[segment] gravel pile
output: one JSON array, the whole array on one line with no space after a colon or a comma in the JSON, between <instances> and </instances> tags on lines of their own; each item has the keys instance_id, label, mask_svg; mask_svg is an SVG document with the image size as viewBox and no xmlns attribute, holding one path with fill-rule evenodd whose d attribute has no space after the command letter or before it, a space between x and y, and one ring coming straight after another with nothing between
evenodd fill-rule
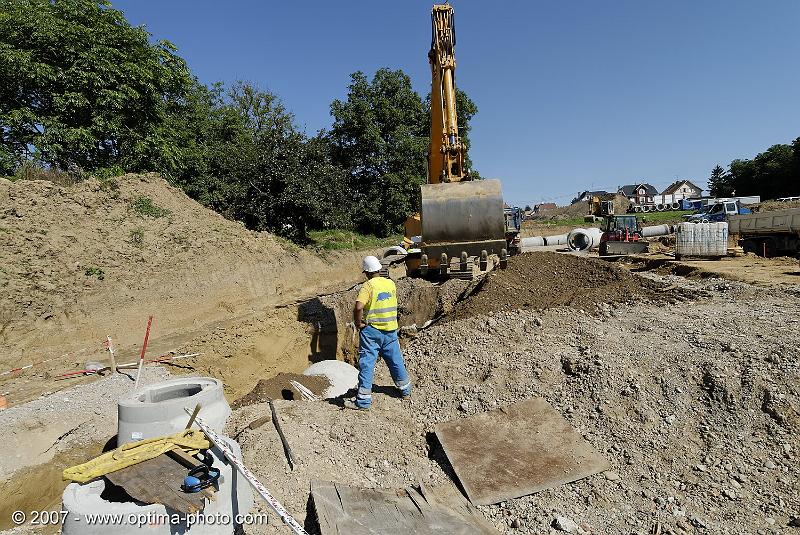
<instances>
[{"instance_id":1,"label":"gravel pile","mask_svg":"<svg viewBox=\"0 0 800 535\"><path fill-rule=\"evenodd\" d=\"M284 431L300 463L294 472L289 471L275 430L270 424L247 430L248 424L266 414L262 404L236 411L230 433L238 433L246 461L290 510L303 520L307 505L310 479L317 478L366 487L393 488L421 481L427 484L450 484L455 476L432 432L435 424L536 396L544 398L614 465L611 471L554 489L479 509L503 533L719 533L742 534L793 533L800 513L798 478L800 375L797 341L800 337L800 300L793 294L715 279L691 282L676 276L639 278L629 274L644 289L656 284L679 295L694 294L701 298L691 301L640 298L618 302L594 302L594 314L580 313L577 307L557 306L541 310L516 308L435 324L410 340L404 352L416 387L410 401L396 399L386 367L379 364L372 412L342 411L332 404L282 401L278 407Z\"/></svg>"}]
</instances>

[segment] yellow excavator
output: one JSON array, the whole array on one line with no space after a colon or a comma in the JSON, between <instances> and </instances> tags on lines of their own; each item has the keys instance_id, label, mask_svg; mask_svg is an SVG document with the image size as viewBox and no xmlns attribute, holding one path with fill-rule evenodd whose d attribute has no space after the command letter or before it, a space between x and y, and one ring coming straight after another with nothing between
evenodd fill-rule
<instances>
[{"instance_id":1,"label":"yellow excavator","mask_svg":"<svg viewBox=\"0 0 800 535\"><path fill-rule=\"evenodd\" d=\"M412 215L406 222L403 249L407 273L411 276L438 275L444 277L472 278L476 261L482 272L497 264L502 268L506 266L508 254L518 240L519 219L505 214L500 180L472 180L465 166L466 150L459 136L457 120L455 73L455 36L454 13L452 6L446 4L432 6L432 42L428 56L432 72L431 103L431 121L427 184L421 186L421 213Z\"/></svg>"}]
</instances>

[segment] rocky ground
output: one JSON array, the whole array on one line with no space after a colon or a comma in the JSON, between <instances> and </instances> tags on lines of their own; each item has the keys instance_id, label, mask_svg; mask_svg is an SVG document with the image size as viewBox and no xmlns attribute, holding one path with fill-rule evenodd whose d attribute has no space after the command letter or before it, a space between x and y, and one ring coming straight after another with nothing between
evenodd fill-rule
<instances>
[{"instance_id":1,"label":"rocky ground","mask_svg":"<svg viewBox=\"0 0 800 535\"><path fill-rule=\"evenodd\" d=\"M418 482L449 485L455 476L432 433L435 423L459 418L532 397L543 397L614 465L611 471L537 494L479 509L504 533L706 533L737 534L796 533L800 509L798 481L800 438L800 368L797 342L800 338L800 299L792 291L758 289L750 285L718 279L691 281L677 276L647 275L641 286L649 289L649 298L635 291L609 302L523 307L437 322L409 341L404 352L416 386L411 400L396 399L386 369L380 364L373 409L370 413L349 412L324 402L282 401L277 404L283 428L300 464L294 472L288 469L274 428L268 424L250 430L246 425L264 415L264 405L252 405L236 412L229 432L238 436L247 462L284 504L301 519L305 518L310 480L316 478L369 487L400 487Z\"/></svg>"},{"instance_id":2,"label":"rocky ground","mask_svg":"<svg viewBox=\"0 0 800 535\"><path fill-rule=\"evenodd\" d=\"M747 261L748 269L735 274L735 261L709 270L682 270L685 263L619 266L577 256L536 253L513 258L507 271L491 273L483 283L399 281L405 355L416 388L410 401L397 398L384 364L379 364L372 412L343 411L336 403L279 400L274 404L299 465L290 471L260 390L237 407L227 429L241 444L246 463L295 516L315 531L308 490L311 479L325 479L355 486L393 488L416 484L452 485L456 477L433 433L434 425L533 397L544 398L614 465L610 471L533 495L479 508L501 533L549 534L558 532L625 534L676 533L743 534L800 533L800 489L798 485L800 408L800 289L796 263L786 260ZM346 326L357 287L281 304L231 307L225 321L197 325L176 347L203 355L172 368L172 372L213 375L230 384L226 390L232 403L249 392L259 379L270 379L281 372L300 372L310 360L338 357L354 360L354 346ZM61 469L93 456L114 433L115 395L131 381L122 375L72 388L40 371L22 373L3 385L51 388L51 393L0 413L0 424L11 438L14 455L0 463L0 497L6 510L57 507ZM248 533L286 533L276 522L272 526L248 528ZM765 281L751 275L768 269L784 276ZM165 374L153 367L147 380L157 380ZM268 381L262 391L275 393ZM87 296L99 300L102 291Z\"/></svg>"}]
</instances>

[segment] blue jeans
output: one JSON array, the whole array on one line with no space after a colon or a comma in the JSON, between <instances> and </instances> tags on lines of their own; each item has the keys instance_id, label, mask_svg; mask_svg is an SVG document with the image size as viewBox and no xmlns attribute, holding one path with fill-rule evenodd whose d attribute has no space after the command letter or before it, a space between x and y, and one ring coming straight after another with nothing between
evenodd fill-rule
<instances>
[{"instance_id":1,"label":"blue jeans","mask_svg":"<svg viewBox=\"0 0 800 535\"><path fill-rule=\"evenodd\" d=\"M356 403L361 409L370 407L372 400L372 389L375 365L379 354L383 357L388 367L393 380L403 396L408 396L411 392L411 383L403 359L398 339L397 331L382 331L370 325L360 330L359 369L359 382Z\"/></svg>"}]
</instances>

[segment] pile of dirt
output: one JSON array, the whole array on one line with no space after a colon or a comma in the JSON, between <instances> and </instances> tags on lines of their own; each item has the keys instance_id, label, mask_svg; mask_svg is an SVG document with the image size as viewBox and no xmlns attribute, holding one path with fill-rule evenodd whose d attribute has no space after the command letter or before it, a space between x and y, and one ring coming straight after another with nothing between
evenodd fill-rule
<instances>
[{"instance_id":1,"label":"pile of dirt","mask_svg":"<svg viewBox=\"0 0 800 535\"><path fill-rule=\"evenodd\" d=\"M57 386L48 382L49 376L84 364L88 360L108 360L101 344L109 334L114 341L119 363L136 360L149 314L154 316L148 355L159 356L198 336L208 337L209 325L334 288L358 278L360 253L348 252L317 256L264 232L254 232L198 204L156 174L126 175L103 182L92 179L67 187L44 181L0 181L0 347L0 371L35 363L29 385L4 384L14 404ZM221 371L213 366L226 355L213 354L208 362L214 376ZM67 354L65 358L40 366L41 361Z\"/></svg>"},{"instance_id":2,"label":"pile of dirt","mask_svg":"<svg viewBox=\"0 0 800 535\"><path fill-rule=\"evenodd\" d=\"M252 391L232 404L234 409L278 399L284 399L288 400L301 399L301 394L292 386L291 381L297 382L309 389L312 393L321 396L330 385L330 381L325 376L310 376L299 374L282 372L272 378L259 381Z\"/></svg>"},{"instance_id":3,"label":"pile of dirt","mask_svg":"<svg viewBox=\"0 0 800 535\"><path fill-rule=\"evenodd\" d=\"M800 208L800 200L790 201L779 201L771 200L769 201L765 201L756 205L748 206L756 212L766 212L780 210L784 210L796 208Z\"/></svg>"},{"instance_id":4,"label":"pile of dirt","mask_svg":"<svg viewBox=\"0 0 800 535\"><path fill-rule=\"evenodd\" d=\"M456 306L450 319L459 319L492 312L522 309L535 309L542 310L560 306L568 306L593 312L600 304L622 302L630 303L642 299L659 299L665 296L663 286L652 281L636 276L612 263L596 259L550 252L523 253L510 259L507 269L494 271L477 283L471 296Z\"/></svg>"},{"instance_id":5,"label":"pile of dirt","mask_svg":"<svg viewBox=\"0 0 800 535\"><path fill-rule=\"evenodd\" d=\"M420 332L405 348L405 356L415 389L410 399L398 398L385 365L378 364L371 412L347 411L325 402L283 401L276 403L283 430L298 462L293 471L287 466L280 439L271 426L247 427L269 412L268 406L254 405L235 411L228 433L239 437L246 464L301 523L312 513L308 498L310 480L319 479L368 488L392 489L419 482L431 486L452 484L457 477L432 432L436 425L536 397L544 398L613 465L610 471L534 494L478 509L502 534L559 533L550 527L562 516L582 528L571 533L690 534L790 533L787 525L800 515L800 495L796 486L800 435L800 372L795 341L800 335L800 300L784 292L716 279L688 281L680 277L653 275L662 285L709 296L689 303L640 300L605 304L597 317L563 307L501 311L436 324ZM252 533L278 533L277 528ZM553 272L542 283L552 282Z\"/></svg>"}]
</instances>

